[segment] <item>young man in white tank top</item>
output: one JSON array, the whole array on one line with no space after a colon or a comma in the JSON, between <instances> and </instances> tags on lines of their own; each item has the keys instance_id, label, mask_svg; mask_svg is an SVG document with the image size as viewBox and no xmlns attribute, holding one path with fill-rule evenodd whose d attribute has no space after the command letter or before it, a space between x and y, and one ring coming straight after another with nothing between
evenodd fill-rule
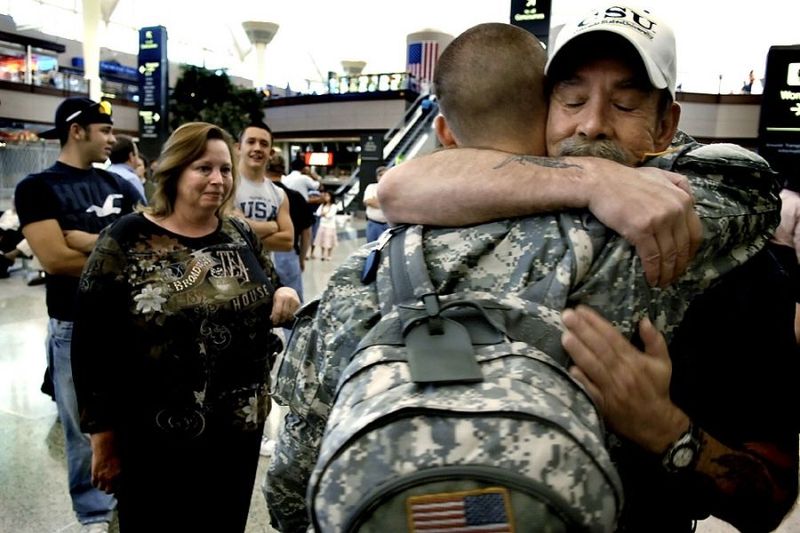
<instances>
[{"instance_id":1,"label":"young man in white tank top","mask_svg":"<svg viewBox=\"0 0 800 533\"><path fill-rule=\"evenodd\" d=\"M241 133L237 147L239 154L239 169L240 179L236 189L235 202L236 208L262 240L265 248L271 251L288 251L292 249L294 238L294 231L289 212L289 205L285 193L273 184L266 176L266 168L272 151L272 132L265 123L251 123Z\"/></svg>"}]
</instances>

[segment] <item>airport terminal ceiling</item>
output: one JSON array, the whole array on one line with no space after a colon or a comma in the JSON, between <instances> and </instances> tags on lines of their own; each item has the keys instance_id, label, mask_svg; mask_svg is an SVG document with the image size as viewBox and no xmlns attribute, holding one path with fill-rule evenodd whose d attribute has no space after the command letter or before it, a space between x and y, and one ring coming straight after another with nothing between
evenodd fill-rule
<instances>
[{"instance_id":1,"label":"airport terminal ceiling","mask_svg":"<svg viewBox=\"0 0 800 533\"><path fill-rule=\"evenodd\" d=\"M490 21L508 22L511 0L407 0L401 4L384 0L308 0L301 2L228 0L222 10L219 3L205 0L173 0L166 11L162 2L154 0L0 0L0 14L12 15L18 29L36 29L47 34L80 40L83 3L99 2L109 23L100 29L100 46L135 54L137 42L135 30L142 26L163 25L168 28L170 60L226 69L231 75L254 79L256 57L240 23L246 20L270 21L280 26L264 53L267 83L300 90L325 80L329 72L342 72L342 60L365 61L364 73L399 72L405 68L406 35L429 27L454 35L475 24ZM774 44L798 44L797 22L800 18L800 3L781 0L763 0L757 3L699 2L692 0L674 0L670 2L629 2L633 5L654 4L658 14L677 29L679 82L685 92L736 93L750 70L763 77L767 49ZM598 4L595 0L552 0L551 27Z\"/></svg>"}]
</instances>

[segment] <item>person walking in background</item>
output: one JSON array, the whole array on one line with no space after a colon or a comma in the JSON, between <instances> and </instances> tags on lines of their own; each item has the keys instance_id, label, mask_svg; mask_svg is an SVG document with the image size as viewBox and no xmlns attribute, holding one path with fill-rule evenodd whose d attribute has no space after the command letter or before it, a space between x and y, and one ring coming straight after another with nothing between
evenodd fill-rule
<instances>
[{"instance_id":1,"label":"person walking in background","mask_svg":"<svg viewBox=\"0 0 800 533\"><path fill-rule=\"evenodd\" d=\"M130 212L141 199L138 191L127 181L115 174L94 167L93 163L105 163L115 142L110 104L79 97L64 99L55 112L55 128L39 135L45 138L58 138L62 147L57 162L47 170L27 177L16 186L15 202L23 234L46 272L46 299L49 318L47 348L48 368L53 385L59 418L64 431L70 494L74 510L85 531L98 532L106 531L116 505L115 498L93 487L91 475L91 449L88 436L81 432L71 362L76 352L71 342L75 310L74 303L81 271L102 229L123 215ZM114 339L106 349L119 346L123 339Z\"/></svg>"},{"instance_id":2,"label":"person walking in background","mask_svg":"<svg viewBox=\"0 0 800 533\"><path fill-rule=\"evenodd\" d=\"M320 218L318 214L319 208L324 202L324 197L322 189L314 191L309 191L307 203L309 207L312 218L311 237L311 244L307 259L315 259L315 253L316 249L314 242L316 239L320 225Z\"/></svg>"},{"instance_id":3,"label":"person walking in background","mask_svg":"<svg viewBox=\"0 0 800 533\"><path fill-rule=\"evenodd\" d=\"M45 283L45 274L41 269L41 265L35 257L30 246L20 230L20 224L18 215L14 206L12 196L12 206L0 214L0 279L10 277L9 269L15 264L17 259L31 259L29 271L26 276L26 282L28 286L35 286ZM51 379L48 370L44 376L44 382L41 390L54 399Z\"/></svg>"},{"instance_id":4,"label":"person walking in background","mask_svg":"<svg viewBox=\"0 0 800 533\"><path fill-rule=\"evenodd\" d=\"M121 532L215 531L235 533L244 531L254 485L262 433L271 402L268 397L270 364L281 345L271 329L291 319L300 302L293 288L281 287L261 240L241 219L229 217L236 178L232 137L218 127L208 123L187 123L177 129L166 142L154 177L157 187L151 206L119 219L99 240L82 273L74 335L74 376L83 429L92 435L92 479L98 488L118 495Z\"/></svg>"},{"instance_id":5,"label":"person walking in background","mask_svg":"<svg viewBox=\"0 0 800 533\"><path fill-rule=\"evenodd\" d=\"M292 251L277 251L273 253L274 263L282 282L287 286L294 288L303 302L303 290L302 273L305 268L305 260L311 244L311 228L314 219L307 202L300 193L285 186L281 181L285 168L284 158L280 154L276 153L271 156L266 171L267 177L271 180L273 185L282 189L287 196L290 215L294 229L295 237Z\"/></svg>"},{"instance_id":6,"label":"person walking in background","mask_svg":"<svg viewBox=\"0 0 800 533\"><path fill-rule=\"evenodd\" d=\"M795 319L794 324L796 340L800 345L800 194L794 189L799 186L791 178L780 194L781 202L781 220L774 236L774 242L778 245L777 249L780 259L793 280L794 292L796 302Z\"/></svg>"},{"instance_id":7,"label":"person walking in background","mask_svg":"<svg viewBox=\"0 0 800 533\"><path fill-rule=\"evenodd\" d=\"M137 175L142 183L146 183L147 177L147 162L144 156L143 157L140 153L137 158L137 164L134 170L136 175Z\"/></svg>"},{"instance_id":8,"label":"person walking in background","mask_svg":"<svg viewBox=\"0 0 800 533\"><path fill-rule=\"evenodd\" d=\"M17 258L23 255L18 246L25 238L20 231L20 227L19 218L13 205L10 208L2 212L0 216L0 278L5 278L9 277L9 268L15 264Z\"/></svg>"},{"instance_id":9,"label":"person walking in background","mask_svg":"<svg viewBox=\"0 0 800 533\"><path fill-rule=\"evenodd\" d=\"M775 233L774 239L776 243L783 245L792 249L795 255L796 262L800 263L800 194L796 191L790 188L785 188L780 192L781 204L781 221Z\"/></svg>"},{"instance_id":10,"label":"person walking in background","mask_svg":"<svg viewBox=\"0 0 800 533\"><path fill-rule=\"evenodd\" d=\"M376 169L376 182L368 184L364 192L364 203L366 207L366 217L367 221L366 234L366 242L371 242L377 240L381 233L389 227L386 218L381 209L378 197L378 184L381 178L386 171L388 167L381 166Z\"/></svg>"},{"instance_id":11,"label":"person walking in background","mask_svg":"<svg viewBox=\"0 0 800 533\"><path fill-rule=\"evenodd\" d=\"M757 77L754 70L750 70L746 78L740 91L743 94L763 94L763 84L762 80Z\"/></svg>"},{"instance_id":12,"label":"person walking in background","mask_svg":"<svg viewBox=\"0 0 800 533\"><path fill-rule=\"evenodd\" d=\"M107 170L118 175L133 185L140 195L142 203L146 205L147 203L142 174L136 171L140 164L138 148L131 137L123 135L118 135L109 157L111 164Z\"/></svg>"},{"instance_id":13,"label":"person walking in background","mask_svg":"<svg viewBox=\"0 0 800 533\"><path fill-rule=\"evenodd\" d=\"M284 185L299 192L308 201L310 192L319 190L321 185L318 179L314 179L310 166L306 164L301 158L297 158L292 161L290 168L290 173L281 179Z\"/></svg>"},{"instance_id":14,"label":"person walking in background","mask_svg":"<svg viewBox=\"0 0 800 533\"><path fill-rule=\"evenodd\" d=\"M332 200L332 195L326 191L321 194L323 201L316 212L320 220L320 226L313 243L314 246L320 248L320 260L330 262L333 250L338 243L336 217L338 211L338 207Z\"/></svg>"},{"instance_id":15,"label":"person walking in background","mask_svg":"<svg viewBox=\"0 0 800 533\"><path fill-rule=\"evenodd\" d=\"M313 220L311 237L312 237L311 249L307 259L313 259L315 250L314 244L320 223L317 213L318 207L322 202L320 193L321 187L319 180L315 178L310 166L305 163L301 153L290 164L290 173L281 179L282 183L288 187L300 193L309 205Z\"/></svg>"}]
</instances>

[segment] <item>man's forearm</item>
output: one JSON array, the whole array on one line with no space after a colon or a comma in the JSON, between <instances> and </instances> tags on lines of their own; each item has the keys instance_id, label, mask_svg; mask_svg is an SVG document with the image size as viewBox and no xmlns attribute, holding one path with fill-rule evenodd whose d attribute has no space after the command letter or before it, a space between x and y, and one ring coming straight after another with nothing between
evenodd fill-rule
<instances>
[{"instance_id":1,"label":"man's forearm","mask_svg":"<svg viewBox=\"0 0 800 533\"><path fill-rule=\"evenodd\" d=\"M683 270L701 238L699 219L694 211L689 186L685 177L658 169L631 168L607 160L590 157L549 158L513 155L490 150L468 149L449 149L407 162L387 172L379 183L378 192L383 212L391 223L416 223L449 226L461 226L493 220L573 208L587 208L604 224L634 245L644 264L648 282L662 286L674 280Z\"/></svg>"},{"instance_id":2,"label":"man's forearm","mask_svg":"<svg viewBox=\"0 0 800 533\"><path fill-rule=\"evenodd\" d=\"M491 150L462 148L445 150L406 162L388 171L381 180L378 186L381 209L390 221L455 226L555 210L561 208L579 208L589 206L588 179L592 178L587 167L597 163L594 158L549 158L515 155Z\"/></svg>"},{"instance_id":3,"label":"man's forearm","mask_svg":"<svg viewBox=\"0 0 800 533\"><path fill-rule=\"evenodd\" d=\"M22 232L34 254L41 264L47 274L79 277L88 256L84 253L70 247L58 222L54 219L47 219L27 224L23 227Z\"/></svg>"},{"instance_id":4,"label":"man's forearm","mask_svg":"<svg viewBox=\"0 0 800 533\"><path fill-rule=\"evenodd\" d=\"M261 221L248 218L247 222L259 238L259 239L263 240L269 237L278 231L279 229L277 222L273 221Z\"/></svg>"},{"instance_id":5,"label":"man's forearm","mask_svg":"<svg viewBox=\"0 0 800 533\"><path fill-rule=\"evenodd\" d=\"M291 251L293 244L293 231L289 230L283 230L271 233L268 237L262 238L262 242L265 248L270 251Z\"/></svg>"},{"instance_id":6,"label":"man's forearm","mask_svg":"<svg viewBox=\"0 0 800 533\"><path fill-rule=\"evenodd\" d=\"M87 255L91 254L99 235L95 233L90 233L77 230L64 231L64 236L68 247L74 250L78 251Z\"/></svg>"},{"instance_id":7,"label":"man's forearm","mask_svg":"<svg viewBox=\"0 0 800 533\"><path fill-rule=\"evenodd\" d=\"M45 248L40 251L32 247L33 252L41 264L43 269L47 274L80 277L84 266L88 258L87 254L82 252L68 247L64 247L55 249Z\"/></svg>"}]
</instances>

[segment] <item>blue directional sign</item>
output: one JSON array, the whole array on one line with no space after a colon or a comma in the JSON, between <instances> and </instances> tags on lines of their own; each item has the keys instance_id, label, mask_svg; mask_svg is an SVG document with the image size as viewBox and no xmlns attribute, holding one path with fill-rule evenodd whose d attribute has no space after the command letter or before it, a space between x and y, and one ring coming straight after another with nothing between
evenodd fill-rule
<instances>
[{"instance_id":1,"label":"blue directional sign","mask_svg":"<svg viewBox=\"0 0 800 533\"><path fill-rule=\"evenodd\" d=\"M167 48L167 29L162 26L140 28L139 35L138 68L140 101L139 106L139 149L150 159L157 157L169 134L168 107L168 71Z\"/></svg>"}]
</instances>

